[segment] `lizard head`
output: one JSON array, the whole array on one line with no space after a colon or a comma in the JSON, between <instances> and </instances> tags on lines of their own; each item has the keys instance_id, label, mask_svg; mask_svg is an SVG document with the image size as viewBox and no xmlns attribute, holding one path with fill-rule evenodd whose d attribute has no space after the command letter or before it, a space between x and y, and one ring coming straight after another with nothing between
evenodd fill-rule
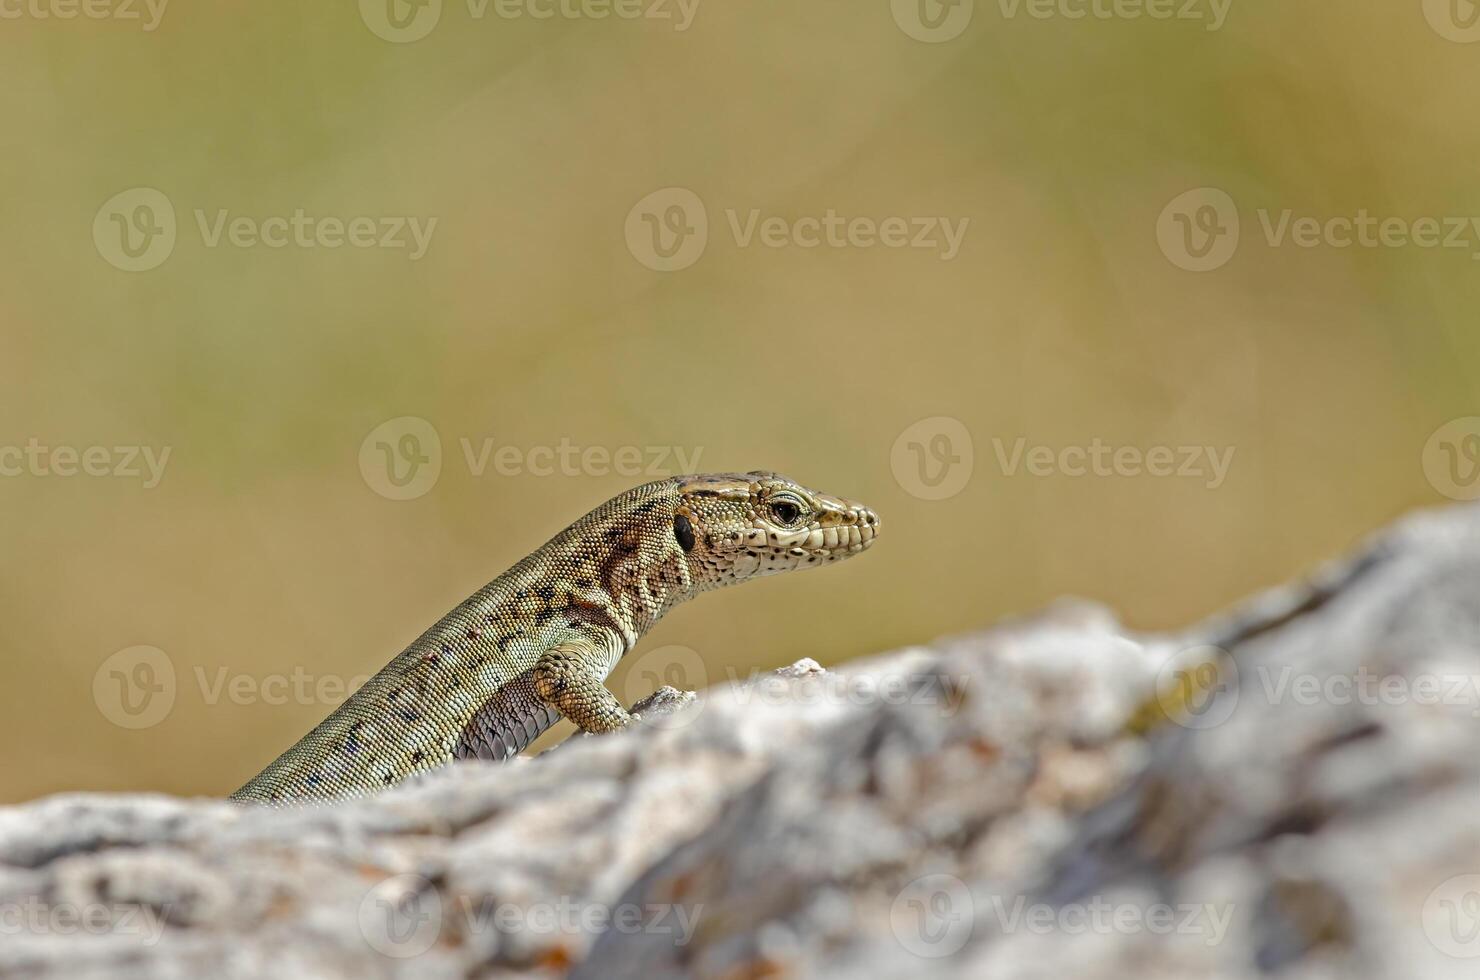
<instances>
[{"instance_id":1,"label":"lizard head","mask_svg":"<svg viewBox=\"0 0 1480 980\"><path fill-rule=\"evenodd\" d=\"M770 471L740 474L714 474L680 478L674 525L675 539L687 557L696 587L706 589L795 569L814 567L840 561L867 550L877 537L880 522L872 510L855 502L815 491Z\"/></svg>"}]
</instances>

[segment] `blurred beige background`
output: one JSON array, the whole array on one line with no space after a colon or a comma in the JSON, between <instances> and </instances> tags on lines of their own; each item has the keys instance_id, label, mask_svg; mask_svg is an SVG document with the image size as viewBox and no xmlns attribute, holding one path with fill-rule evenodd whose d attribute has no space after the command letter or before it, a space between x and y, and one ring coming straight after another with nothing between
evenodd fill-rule
<instances>
[{"instance_id":1,"label":"blurred beige background","mask_svg":"<svg viewBox=\"0 0 1480 980\"><path fill-rule=\"evenodd\" d=\"M1339 248L1340 230L1300 244L1259 217L1460 218L1478 214L1480 49L1462 3L1192 3L1193 20L1032 14L1009 0L943 8L934 0L693 0L626 4L645 16L595 18L602 5L365 2L107 6L107 18L42 16L56 0L27 0L0 19L0 132L6 211L0 243L0 637L1 802L71 789L228 793L329 711L345 680L373 671L464 596L609 495L697 456L699 469L773 468L878 509L885 539L860 562L709 596L660 624L623 696L673 668L691 685L811 656L826 663L982 625L1072 592L1108 601L1137 627L1177 626L1308 567L1400 512L1474 489L1466 422L1429 439L1447 421L1480 414L1480 229L1456 249L1397 239ZM1208 446L1228 464L1221 476L1135 473L1130 453ZM428 440L421 419L441 442L437 479L399 488L376 454L434 458ZM1095 445L1128 450L1112 475L1068 473ZM627 447L666 447L631 476L599 461ZM597 452L537 476L561 444ZM143 460L170 450L156 486Z\"/></svg>"}]
</instances>

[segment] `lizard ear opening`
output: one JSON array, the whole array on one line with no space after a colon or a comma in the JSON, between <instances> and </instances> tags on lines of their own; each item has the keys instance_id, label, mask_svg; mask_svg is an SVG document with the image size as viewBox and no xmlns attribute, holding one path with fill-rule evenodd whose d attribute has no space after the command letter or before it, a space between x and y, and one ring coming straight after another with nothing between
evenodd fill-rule
<instances>
[{"instance_id":1,"label":"lizard ear opening","mask_svg":"<svg viewBox=\"0 0 1480 980\"><path fill-rule=\"evenodd\" d=\"M675 535L680 546L685 553L691 552L695 546L696 542L692 526L686 515L680 513L675 516L674 527Z\"/></svg>"}]
</instances>

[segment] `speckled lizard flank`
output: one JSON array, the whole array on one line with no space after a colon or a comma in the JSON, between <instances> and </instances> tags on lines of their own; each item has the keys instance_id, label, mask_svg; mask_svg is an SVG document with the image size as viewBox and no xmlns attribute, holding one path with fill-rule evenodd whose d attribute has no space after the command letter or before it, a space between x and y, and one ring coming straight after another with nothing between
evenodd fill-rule
<instances>
[{"instance_id":1,"label":"speckled lizard flank","mask_svg":"<svg viewBox=\"0 0 1480 980\"><path fill-rule=\"evenodd\" d=\"M563 715L587 732L608 732L632 723L633 717L603 685L613 666L669 609L703 591L765 575L836 562L868 549L878 534L878 518L864 506L813 491L773 473L754 472L667 479L634 488L597 508L463 602L393 660L317 727L233 795L233 800L272 803L340 800L368 794L458 758L504 759L518 753Z\"/></svg>"}]
</instances>

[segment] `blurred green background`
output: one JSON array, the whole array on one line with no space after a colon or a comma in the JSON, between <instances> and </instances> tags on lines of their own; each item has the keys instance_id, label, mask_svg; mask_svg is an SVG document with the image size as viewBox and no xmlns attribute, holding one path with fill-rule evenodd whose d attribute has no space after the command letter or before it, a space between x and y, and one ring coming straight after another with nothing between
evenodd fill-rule
<instances>
[{"instance_id":1,"label":"blurred green background","mask_svg":"<svg viewBox=\"0 0 1480 980\"><path fill-rule=\"evenodd\" d=\"M1137 628L1178 626L1309 567L1407 508L1444 501L1423 466L1431 432L1480 410L1480 231L1466 248L1300 246L1269 241L1256 214L1430 216L1480 215L1474 96L1480 89L1480 46L1439 28L1421 0L1317 4L1235 0L1215 31L1211 3L1192 5L1203 20L1037 17L1005 0L942 9L932 0L700 0L685 25L661 17L507 16L507 1L170 4L157 19L38 17L50 0L27 0L0 18L0 134L5 213L0 252L0 447L127 447L171 450L162 480L20 471L0 478L0 614L3 618L0 801L72 789L229 793L329 711L332 697L266 697L272 678L342 679L373 672L442 613L593 505L643 479L591 464L547 476L472 471L462 445L510 447L678 447L706 470L771 468L877 508L884 540L863 559L816 575L768 580L681 608L647 639L694 684L811 655L825 664L990 623L1072 593L1105 600ZM290 216L436 219L427 249L209 244L218 218ZM1025 446L1214 447L1235 452L1225 478L1008 472L999 457ZM969 221L958 252L852 242L812 247L736 239L753 210L760 221L827 216ZM1242 218L1238 252L1207 273L1179 268L1157 238L1169 201L1204 186L1227 192ZM441 477L408 501L361 468L368 434L402 416L425 420L441 438ZM162 650L176 682L161 717L129 728L107 702L118 650ZM692 266L660 272L642 237L695 227L662 189L689 191L707 211L708 245ZM175 242L142 236L167 218L136 189L159 192L176 214ZM123 234L156 250L129 272ZM642 12L684 16L673 0Z\"/></svg>"}]
</instances>

